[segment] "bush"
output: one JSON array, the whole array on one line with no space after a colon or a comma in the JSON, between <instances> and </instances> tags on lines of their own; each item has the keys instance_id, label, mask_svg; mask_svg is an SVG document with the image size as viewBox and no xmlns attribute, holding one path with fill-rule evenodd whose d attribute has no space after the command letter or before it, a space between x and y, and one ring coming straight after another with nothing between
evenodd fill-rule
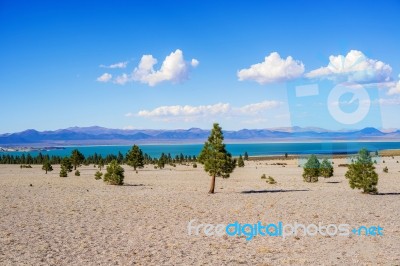
<instances>
[{"instance_id":1,"label":"bush","mask_svg":"<svg viewBox=\"0 0 400 266\"><path fill-rule=\"evenodd\" d=\"M333 174L334 170L332 164L326 159L324 159L321 164L320 167L320 173L324 178L328 178L333 176Z\"/></svg>"},{"instance_id":2,"label":"bush","mask_svg":"<svg viewBox=\"0 0 400 266\"><path fill-rule=\"evenodd\" d=\"M28 164L29 165L20 165L21 170L23 168L32 168L32 166Z\"/></svg>"},{"instance_id":3,"label":"bush","mask_svg":"<svg viewBox=\"0 0 400 266\"><path fill-rule=\"evenodd\" d=\"M239 167L244 167L245 166L244 161L242 155L240 155L237 161L238 168Z\"/></svg>"},{"instance_id":4,"label":"bush","mask_svg":"<svg viewBox=\"0 0 400 266\"><path fill-rule=\"evenodd\" d=\"M388 167L387 166L383 168L383 172L386 173L388 173Z\"/></svg>"},{"instance_id":5,"label":"bush","mask_svg":"<svg viewBox=\"0 0 400 266\"><path fill-rule=\"evenodd\" d=\"M269 176L267 181L266 182L270 184L276 184L277 183L274 179L273 177Z\"/></svg>"},{"instance_id":6,"label":"bush","mask_svg":"<svg viewBox=\"0 0 400 266\"><path fill-rule=\"evenodd\" d=\"M349 184L352 189L356 188L359 189L363 189L363 193L375 194L377 193L378 175L375 171L375 167L373 165L371 157L369 153L366 149L361 149L358 154L357 160L349 166L349 168L345 175L348 180L349 178Z\"/></svg>"},{"instance_id":7,"label":"bush","mask_svg":"<svg viewBox=\"0 0 400 266\"><path fill-rule=\"evenodd\" d=\"M95 179L98 180L102 178L103 173L99 171L96 171L95 175Z\"/></svg>"},{"instance_id":8,"label":"bush","mask_svg":"<svg viewBox=\"0 0 400 266\"><path fill-rule=\"evenodd\" d=\"M112 160L106 170L107 171L104 175L104 182L106 182L111 185L123 185L124 177L124 170L115 159L113 160Z\"/></svg>"},{"instance_id":9,"label":"bush","mask_svg":"<svg viewBox=\"0 0 400 266\"><path fill-rule=\"evenodd\" d=\"M197 164L195 163L194 162L192 166L194 167L192 168L197 168Z\"/></svg>"},{"instance_id":10,"label":"bush","mask_svg":"<svg viewBox=\"0 0 400 266\"><path fill-rule=\"evenodd\" d=\"M74 176L80 176L80 174L79 170L76 170L74 174L76 175Z\"/></svg>"},{"instance_id":11,"label":"bush","mask_svg":"<svg viewBox=\"0 0 400 266\"><path fill-rule=\"evenodd\" d=\"M66 169L64 169L66 168L62 166L59 174L60 177L67 177L68 175L68 173Z\"/></svg>"},{"instance_id":12,"label":"bush","mask_svg":"<svg viewBox=\"0 0 400 266\"><path fill-rule=\"evenodd\" d=\"M311 155L306 164L304 165L303 178L305 182L318 182L318 177L320 173L320 164L316 156L315 155Z\"/></svg>"},{"instance_id":13,"label":"bush","mask_svg":"<svg viewBox=\"0 0 400 266\"><path fill-rule=\"evenodd\" d=\"M264 173L261 177L261 179L266 179L266 175Z\"/></svg>"}]
</instances>

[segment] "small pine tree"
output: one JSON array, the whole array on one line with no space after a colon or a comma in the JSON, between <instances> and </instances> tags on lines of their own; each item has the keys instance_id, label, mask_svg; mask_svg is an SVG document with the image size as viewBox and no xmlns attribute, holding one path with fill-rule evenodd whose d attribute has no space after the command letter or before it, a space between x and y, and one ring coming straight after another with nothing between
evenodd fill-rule
<instances>
[{"instance_id":1,"label":"small pine tree","mask_svg":"<svg viewBox=\"0 0 400 266\"><path fill-rule=\"evenodd\" d=\"M61 177L67 177L68 175L68 171L64 168L66 167L61 166L61 169L59 175Z\"/></svg>"},{"instance_id":2,"label":"small pine tree","mask_svg":"<svg viewBox=\"0 0 400 266\"><path fill-rule=\"evenodd\" d=\"M317 182L318 180L319 173L320 169L320 164L316 156L315 155L311 155L307 162L304 166L303 177L305 182Z\"/></svg>"},{"instance_id":3,"label":"small pine tree","mask_svg":"<svg viewBox=\"0 0 400 266\"><path fill-rule=\"evenodd\" d=\"M213 128L207 141L206 141L200 154L198 157L198 161L204 165L204 170L209 173L211 177L211 181L209 193L214 193L215 187L215 181L216 177L228 178L233 171L236 165L236 161L232 157L230 153L226 151L225 146L223 142L224 139L222 129L218 124L219 123L214 123Z\"/></svg>"},{"instance_id":4,"label":"small pine tree","mask_svg":"<svg viewBox=\"0 0 400 266\"><path fill-rule=\"evenodd\" d=\"M100 158L98 162L98 167L100 172L102 169L103 167L104 169L104 159L102 158Z\"/></svg>"},{"instance_id":5,"label":"small pine tree","mask_svg":"<svg viewBox=\"0 0 400 266\"><path fill-rule=\"evenodd\" d=\"M358 154L358 156L355 162L348 166L348 170L345 175L346 178L349 179L349 184L352 189L356 188L359 189L363 189L363 193L375 194L377 193L378 175L375 171L371 157L369 153L366 149L361 149Z\"/></svg>"},{"instance_id":6,"label":"small pine tree","mask_svg":"<svg viewBox=\"0 0 400 266\"><path fill-rule=\"evenodd\" d=\"M288 153L285 153L285 157L287 160L288 156Z\"/></svg>"},{"instance_id":7,"label":"small pine tree","mask_svg":"<svg viewBox=\"0 0 400 266\"><path fill-rule=\"evenodd\" d=\"M262 174L261 179L266 179L266 175L264 174Z\"/></svg>"},{"instance_id":8,"label":"small pine tree","mask_svg":"<svg viewBox=\"0 0 400 266\"><path fill-rule=\"evenodd\" d=\"M144 158L142 150L137 145L133 145L133 146L126 156L126 160L128 165L134 168L134 170L135 172L137 168L143 168L144 166Z\"/></svg>"},{"instance_id":9,"label":"small pine tree","mask_svg":"<svg viewBox=\"0 0 400 266\"><path fill-rule=\"evenodd\" d=\"M193 163L193 168L197 168L197 164L195 163Z\"/></svg>"},{"instance_id":10,"label":"small pine tree","mask_svg":"<svg viewBox=\"0 0 400 266\"><path fill-rule=\"evenodd\" d=\"M245 166L244 161L242 155L240 155L237 162L238 167L244 167Z\"/></svg>"},{"instance_id":11,"label":"small pine tree","mask_svg":"<svg viewBox=\"0 0 400 266\"><path fill-rule=\"evenodd\" d=\"M385 173L388 173L388 167L386 165L383 169L384 174Z\"/></svg>"},{"instance_id":12,"label":"small pine tree","mask_svg":"<svg viewBox=\"0 0 400 266\"><path fill-rule=\"evenodd\" d=\"M74 168L75 171L76 169L76 168L81 166L85 159L84 155L76 149L74 149L71 153L71 155L70 160Z\"/></svg>"},{"instance_id":13,"label":"small pine tree","mask_svg":"<svg viewBox=\"0 0 400 266\"><path fill-rule=\"evenodd\" d=\"M53 170L52 166L48 160L47 160L43 163L42 170L44 170L47 175L48 170L49 171L53 171Z\"/></svg>"},{"instance_id":14,"label":"small pine tree","mask_svg":"<svg viewBox=\"0 0 400 266\"><path fill-rule=\"evenodd\" d=\"M328 178L333 176L334 169L331 163L326 159L324 159L321 164L320 167L320 173L322 177Z\"/></svg>"},{"instance_id":15,"label":"small pine tree","mask_svg":"<svg viewBox=\"0 0 400 266\"><path fill-rule=\"evenodd\" d=\"M96 171L95 175L95 179L98 180L102 178L103 173L99 171Z\"/></svg>"},{"instance_id":16,"label":"small pine tree","mask_svg":"<svg viewBox=\"0 0 400 266\"><path fill-rule=\"evenodd\" d=\"M107 171L104 175L104 182L106 182L111 185L123 185L124 177L124 170L115 159L110 162L109 166L107 166L106 171Z\"/></svg>"},{"instance_id":17,"label":"small pine tree","mask_svg":"<svg viewBox=\"0 0 400 266\"><path fill-rule=\"evenodd\" d=\"M76 176L80 176L80 171L78 170L76 170L74 174Z\"/></svg>"},{"instance_id":18,"label":"small pine tree","mask_svg":"<svg viewBox=\"0 0 400 266\"><path fill-rule=\"evenodd\" d=\"M247 161L249 160L249 157L247 151L244 153L244 160Z\"/></svg>"},{"instance_id":19,"label":"small pine tree","mask_svg":"<svg viewBox=\"0 0 400 266\"><path fill-rule=\"evenodd\" d=\"M68 157L66 157L62 159L61 163L61 167L63 167L65 171L70 172L72 172L73 167L71 161Z\"/></svg>"}]
</instances>

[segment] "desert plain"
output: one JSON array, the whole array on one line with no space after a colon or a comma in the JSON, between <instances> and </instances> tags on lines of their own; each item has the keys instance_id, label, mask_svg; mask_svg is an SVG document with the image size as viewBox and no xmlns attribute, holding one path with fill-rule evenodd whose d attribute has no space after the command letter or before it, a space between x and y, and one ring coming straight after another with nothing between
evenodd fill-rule
<instances>
[{"instance_id":1,"label":"desert plain","mask_svg":"<svg viewBox=\"0 0 400 266\"><path fill-rule=\"evenodd\" d=\"M32 169L20 169L19 165L0 165L0 265L258 265L400 265L400 163L400 156L380 158L375 170L379 174L378 195L367 195L358 190L351 189L344 175L347 169L337 165L350 162L345 158L334 158L334 176L330 178L320 177L318 183L304 183L302 176L302 170L297 159L254 160L245 162L245 167L236 169L229 179L217 178L215 195L208 194L210 179L200 163L196 169L189 165L167 166L162 170L147 166L136 173L131 167L125 165L125 184L121 186L106 185L102 180L95 180L94 173L98 170L91 165L79 167L81 176L74 176L72 172L65 178L59 177L59 165L53 165L54 171L45 174L40 165L32 165ZM188 222L195 219L196 223L225 224L237 221L241 223L273 222L313 224L348 224L352 226L381 226L384 233L380 236L353 235L347 236L306 236L302 235L287 237L257 236L248 242L244 236L225 236L188 235ZM270 185L260 178L262 174L273 177L278 183ZM387 174L382 171L385 165L389 170ZM287 163L282 166L275 163Z\"/></svg>"}]
</instances>

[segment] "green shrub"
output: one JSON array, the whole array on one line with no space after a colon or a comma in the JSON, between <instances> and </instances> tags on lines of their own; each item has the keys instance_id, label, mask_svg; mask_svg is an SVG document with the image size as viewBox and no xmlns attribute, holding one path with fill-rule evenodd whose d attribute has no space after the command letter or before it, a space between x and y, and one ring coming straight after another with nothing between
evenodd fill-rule
<instances>
[{"instance_id":1,"label":"green shrub","mask_svg":"<svg viewBox=\"0 0 400 266\"><path fill-rule=\"evenodd\" d=\"M197 168L197 164L195 163L193 163L193 168Z\"/></svg>"},{"instance_id":2,"label":"green shrub","mask_svg":"<svg viewBox=\"0 0 400 266\"><path fill-rule=\"evenodd\" d=\"M311 155L306 164L304 165L303 178L305 182L318 182L318 177L320 174L320 164L316 156L315 155Z\"/></svg>"},{"instance_id":3,"label":"green shrub","mask_svg":"<svg viewBox=\"0 0 400 266\"><path fill-rule=\"evenodd\" d=\"M124 170L119 164L117 160L112 160L109 165L106 169L107 172L104 175L104 182L106 182L111 185L123 185L124 177Z\"/></svg>"},{"instance_id":4,"label":"green shrub","mask_svg":"<svg viewBox=\"0 0 400 266\"><path fill-rule=\"evenodd\" d=\"M326 159L324 159L321 164L320 167L320 175L324 177L324 178L328 178L333 176L334 169L333 168L332 164Z\"/></svg>"},{"instance_id":5,"label":"green shrub","mask_svg":"<svg viewBox=\"0 0 400 266\"><path fill-rule=\"evenodd\" d=\"M76 170L74 174L76 176L80 176L80 174L79 170Z\"/></svg>"},{"instance_id":6,"label":"green shrub","mask_svg":"<svg viewBox=\"0 0 400 266\"><path fill-rule=\"evenodd\" d=\"M356 188L359 189L363 189L363 193L375 194L377 193L378 175L375 171L375 167L373 165L371 157L369 153L366 149L361 149L358 154L357 160L349 166L349 168L345 175L348 180L349 178L349 184L352 189Z\"/></svg>"},{"instance_id":7,"label":"green shrub","mask_svg":"<svg viewBox=\"0 0 400 266\"><path fill-rule=\"evenodd\" d=\"M388 167L386 165L383 169L384 174L385 173L388 173Z\"/></svg>"},{"instance_id":8,"label":"green shrub","mask_svg":"<svg viewBox=\"0 0 400 266\"><path fill-rule=\"evenodd\" d=\"M240 155L237 162L238 167L244 167L245 166L244 161L242 155Z\"/></svg>"},{"instance_id":9,"label":"green shrub","mask_svg":"<svg viewBox=\"0 0 400 266\"><path fill-rule=\"evenodd\" d=\"M102 178L103 173L99 171L96 171L95 175L95 179L98 180Z\"/></svg>"},{"instance_id":10,"label":"green shrub","mask_svg":"<svg viewBox=\"0 0 400 266\"><path fill-rule=\"evenodd\" d=\"M269 176L267 181L266 182L270 184L276 184L277 183L274 179L273 177Z\"/></svg>"},{"instance_id":11,"label":"green shrub","mask_svg":"<svg viewBox=\"0 0 400 266\"><path fill-rule=\"evenodd\" d=\"M261 179L266 179L266 175L264 173L261 177Z\"/></svg>"},{"instance_id":12,"label":"green shrub","mask_svg":"<svg viewBox=\"0 0 400 266\"><path fill-rule=\"evenodd\" d=\"M61 169L59 175L61 177L67 177L68 175L68 173L66 169L64 168L66 167L61 166Z\"/></svg>"}]
</instances>

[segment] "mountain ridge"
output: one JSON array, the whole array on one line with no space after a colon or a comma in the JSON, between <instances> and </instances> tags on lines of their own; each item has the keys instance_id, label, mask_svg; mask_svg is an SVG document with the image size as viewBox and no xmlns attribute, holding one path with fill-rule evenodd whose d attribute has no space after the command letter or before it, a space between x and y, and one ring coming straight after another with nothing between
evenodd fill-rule
<instances>
[{"instance_id":1,"label":"mountain ridge","mask_svg":"<svg viewBox=\"0 0 400 266\"><path fill-rule=\"evenodd\" d=\"M139 143L143 144L148 143L200 143L206 140L211 131L199 128L179 129L170 130L164 129L114 129L97 126L91 126L89 127L71 127L63 129L39 131L34 129L28 129L20 132L0 134L0 145L12 145L19 146L24 145L39 146L58 145L56 146L69 145L110 145ZM334 141L360 141L367 140L400 141L400 130L389 132L384 132L372 127L368 127L357 130L341 130L337 131L314 127L295 127L288 127L264 129L253 129L225 130L224 134L226 142L256 142L279 141L311 141L315 140Z\"/></svg>"}]
</instances>

